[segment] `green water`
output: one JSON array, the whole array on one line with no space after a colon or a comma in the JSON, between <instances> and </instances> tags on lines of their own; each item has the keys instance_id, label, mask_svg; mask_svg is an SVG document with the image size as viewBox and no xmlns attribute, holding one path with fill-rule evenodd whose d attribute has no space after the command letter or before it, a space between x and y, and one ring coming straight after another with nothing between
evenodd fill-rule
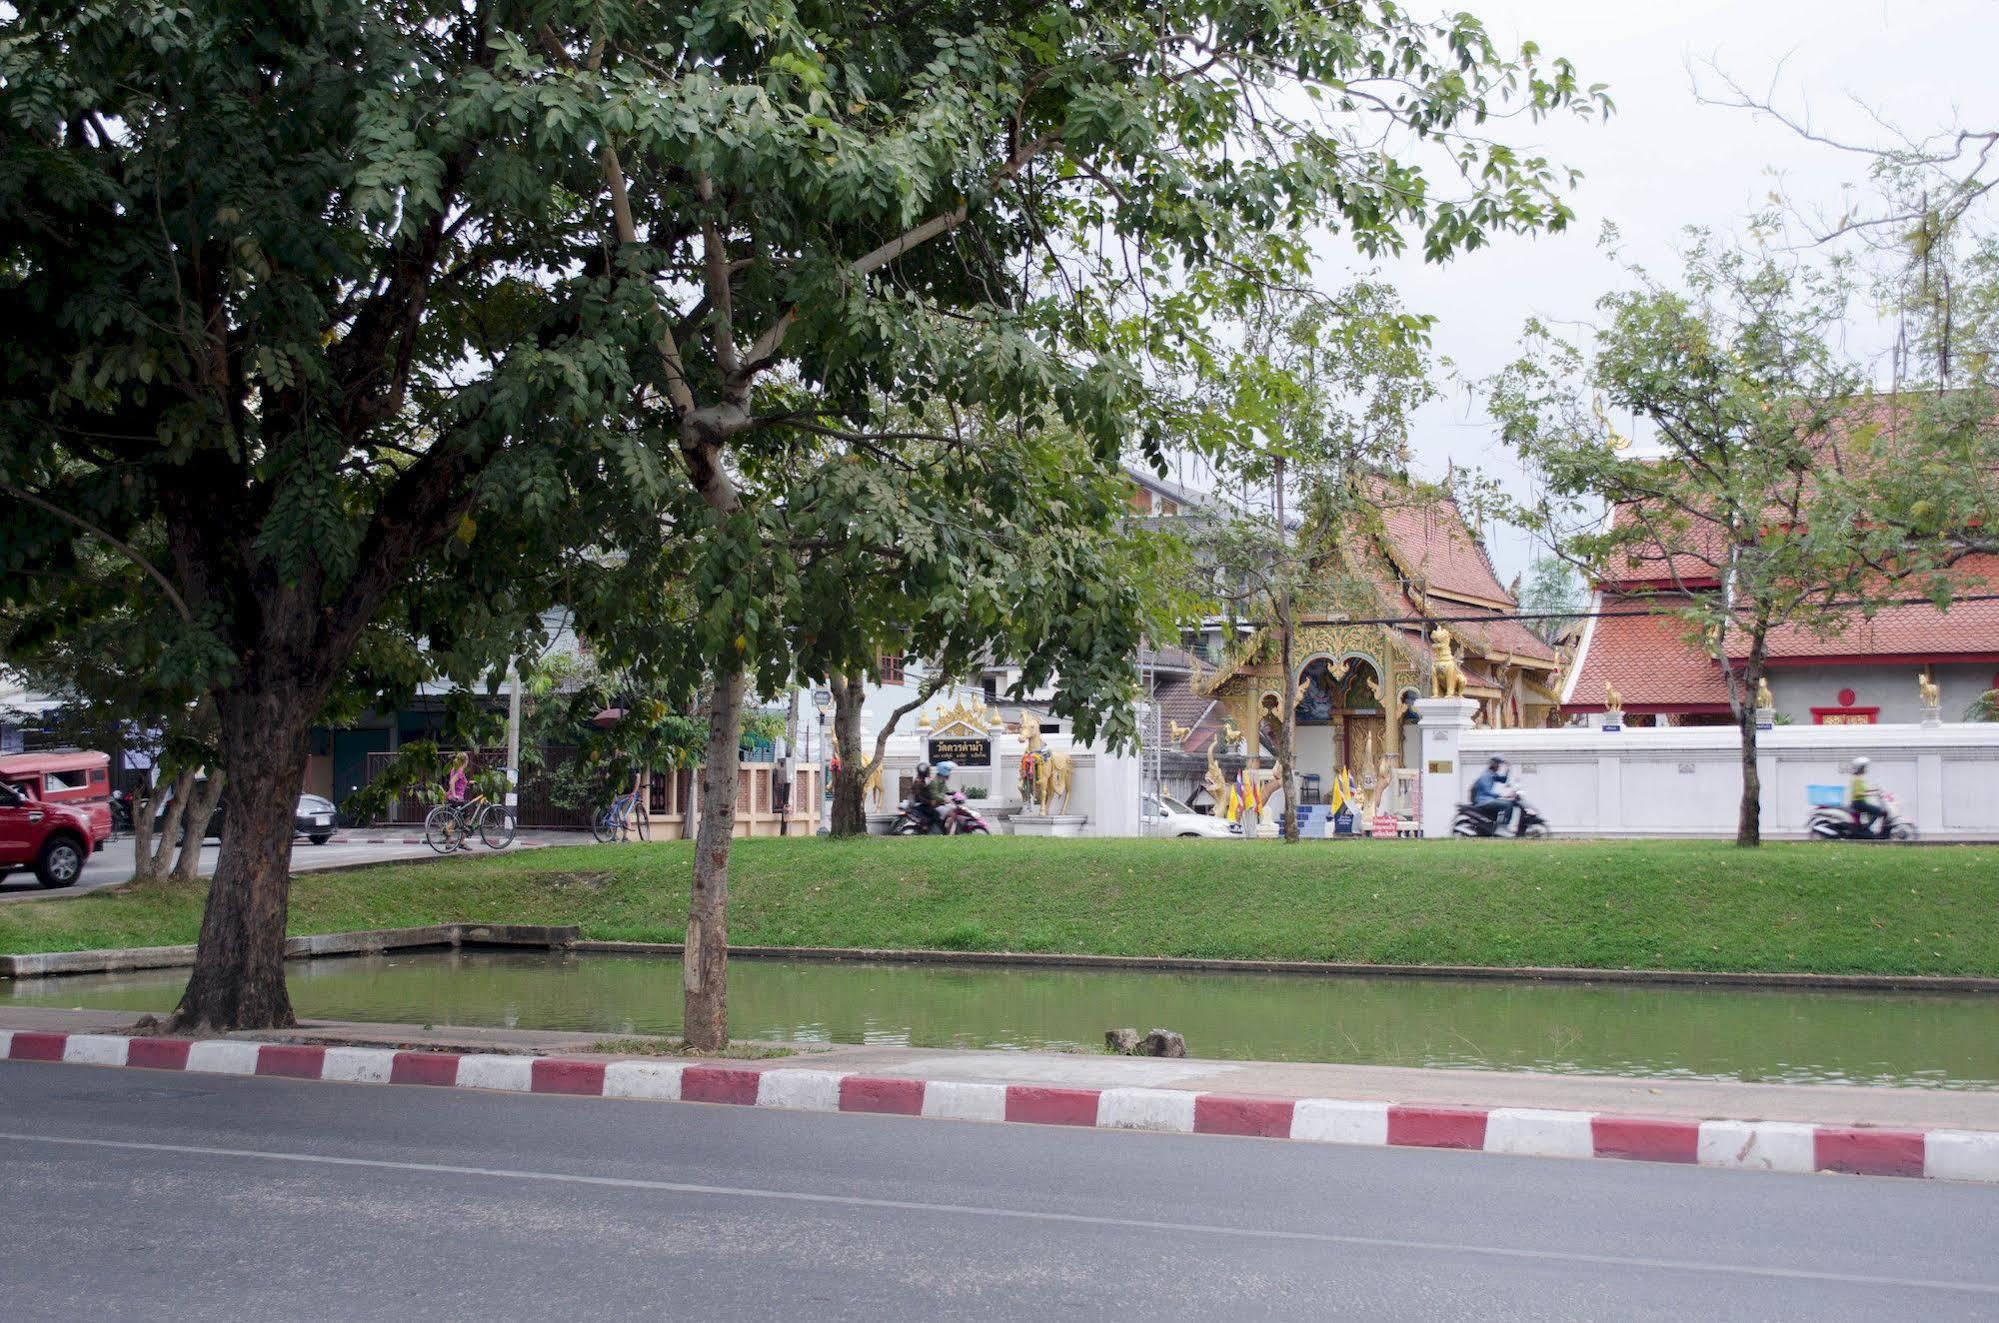
<instances>
[{"instance_id":1,"label":"green water","mask_svg":"<svg viewBox=\"0 0 1999 1323\"><path fill-rule=\"evenodd\" d=\"M1426 979L992 968L739 959L731 964L731 1025L735 1036L778 1040L1000 1049L1097 1049L1108 1026L1176 1028L1196 1056L1694 1078L1879 1084L1958 1089L1999 1087L1999 996L1780 991ZM678 961L653 957L462 951L300 962L291 967L296 1011L306 1018L593 1031L607 1035L678 1032L681 993ZM0 1001L31 1005L164 1011L177 999L185 974L162 971L0 983Z\"/></svg>"}]
</instances>

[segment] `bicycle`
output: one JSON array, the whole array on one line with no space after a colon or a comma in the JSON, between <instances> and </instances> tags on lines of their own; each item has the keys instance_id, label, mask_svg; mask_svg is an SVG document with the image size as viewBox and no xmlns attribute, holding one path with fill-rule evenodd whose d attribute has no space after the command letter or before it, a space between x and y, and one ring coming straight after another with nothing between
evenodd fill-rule
<instances>
[{"instance_id":1,"label":"bicycle","mask_svg":"<svg viewBox=\"0 0 1999 1323\"><path fill-rule=\"evenodd\" d=\"M640 791L636 788L631 792L615 797L607 808L593 816L591 830L594 839L600 843L631 839L634 835L641 841L651 841L650 816Z\"/></svg>"},{"instance_id":2,"label":"bicycle","mask_svg":"<svg viewBox=\"0 0 1999 1323\"><path fill-rule=\"evenodd\" d=\"M481 794L461 804L444 803L432 808L425 821L425 842L440 855L468 848L470 839L475 833L488 848L496 850L505 849L514 840L517 830L516 815L510 807L489 802Z\"/></svg>"}]
</instances>

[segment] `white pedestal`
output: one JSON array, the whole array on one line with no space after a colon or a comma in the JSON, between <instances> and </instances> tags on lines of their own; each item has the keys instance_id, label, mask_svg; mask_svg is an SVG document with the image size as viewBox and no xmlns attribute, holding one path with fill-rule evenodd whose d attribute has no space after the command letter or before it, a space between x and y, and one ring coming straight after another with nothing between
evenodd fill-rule
<instances>
[{"instance_id":1,"label":"white pedestal","mask_svg":"<svg viewBox=\"0 0 1999 1323\"><path fill-rule=\"evenodd\" d=\"M1942 724L1941 720L1940 707L1926 707L1921 709L1921 716L1920 723L1923 728L1930 729L1940 728Z\"/></svg>"},{"instance_id":2,"label":"white pedestal","mask_svg":"<svg viewBox=\"0 0 1999 1323\"><path fill-rule=\"evenodd\" d=\"M1449 836L1462 784L1459 763L1459 747L1463 734L1471 729L1479 705L1471 699L1430 698L1416 700L1413 706L1418 717L1421 740L1421 825L1425 837L1440 838Z\"/></svg>"},{"instance_id":3,"label":"white pedestal","mask_svg":"<svg viewBox=\"0 0 1999 1323\"><path fill-rule=\"evenodd\" d=\"M1023 813L1014 815L1010 821L1013 834L1020 836L1068 837L1079 837L1088 819L1086 815L1075 814L1053 815Z\"/></svg>"},{"instance_id":4,"label":"white pedestal","mask_svg":"<svg viewBox=\"0 0 1999 1323\"><path fill-rule=\"evenodd\" d=\"M887 835L891 827L900 815L899 813L867 813L866 818L868 835Z\"/></svg>"}]
</instances>

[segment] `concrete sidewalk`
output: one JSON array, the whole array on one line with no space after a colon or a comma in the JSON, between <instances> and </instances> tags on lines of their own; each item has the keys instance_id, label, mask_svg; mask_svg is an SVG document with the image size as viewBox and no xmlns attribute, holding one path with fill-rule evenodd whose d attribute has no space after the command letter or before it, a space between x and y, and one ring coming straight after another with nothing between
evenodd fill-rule
<instances>
[{"instance_id":1,"label":"concrete sidewalk","mask_svg":"<svg viewBox=\"0 0 1999 1323\"><path fill-rule=\"evenodd\" d=\"M1077 1090L1135 1089L1248 1096L1274 1100L1329 1099L1445 1107L1528 1109L1627 1114L1695 1121L1719 1118L1838 1126L1999 1131L1999 1091L1953 1091L1929 1089L1672 1080L1312 1063L1270 1063L826 1044L785 1044L794 1054L760 1061L728 1061L731 1070L807 1069L869 1077L984 1085L1025 1085ZM292 1043L553 1057L604 1062L619 1059L591 1050L608 1038L631 1039L628 1035L465 1027L429 1029L418 1026L308 1021L297 1029L237 1037ZM0 1030L100 1034L126 1031L136 1018L126 1012L0 1006Z\"/></svg>"}]
</instances>

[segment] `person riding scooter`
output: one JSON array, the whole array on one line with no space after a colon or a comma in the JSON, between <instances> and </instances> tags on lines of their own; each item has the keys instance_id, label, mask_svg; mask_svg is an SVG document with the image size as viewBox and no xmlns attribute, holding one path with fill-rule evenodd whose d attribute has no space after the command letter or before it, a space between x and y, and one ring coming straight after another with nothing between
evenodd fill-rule
<instances>
[{"instance_id":1,"label":"person riding scooter","mask_svg":"<svg viewBox=\"0 0 1999 1323\"><path fill-rule=\"evenodd\" d=\"M1510 774L1507 762L1503 757L1495 755L1489 761L1487 770L1473 783L1471 800L1474 808L1483 812L1490 812L1494 818L1494 836L1509 835L1508 828L1516 807L1515 792L1509 781Z\"/></svg>"},{"instance_id":2,"label":"person riding scooter","mask_svg":"<svg viewBox=\"0 0 1999 1323\"><path fill-rule=\"evenodd\" d=\"M910 807L913 815L922 827L924 834L934 834L942 829L941 806L945 798L945 791L932 766L926 762L917 766L911 793Z\"/></svg>"},{"instance_id":3,"label":"person riding scooter","mask_svg":"<svg viewBox=\"0 0 1999 1323\"><path fill-rule=\"evenodd\" d=\"M943 760L934 765L932 783L935 795L933 802L938 818L936 830L944 831L948 829L944 819L951 803L953 791L949 780L956 770L956 764L948 760Z\"/></svg>"},{"instance_id":4,"label":"person riding scooter","mask_svg":"<svg viewBox=\"0 0 1999 1323\"><path fill-rule=\"evenodd\" d=\"M1856 823L1863 832L1876 837L1883 835L1888 814L1885 806L1880 802L1879 791L1865 779L1871 763L1865 756L1854 758L1850 766L1849 807L1855 818Z\"/></svg>"}]
</instances>

